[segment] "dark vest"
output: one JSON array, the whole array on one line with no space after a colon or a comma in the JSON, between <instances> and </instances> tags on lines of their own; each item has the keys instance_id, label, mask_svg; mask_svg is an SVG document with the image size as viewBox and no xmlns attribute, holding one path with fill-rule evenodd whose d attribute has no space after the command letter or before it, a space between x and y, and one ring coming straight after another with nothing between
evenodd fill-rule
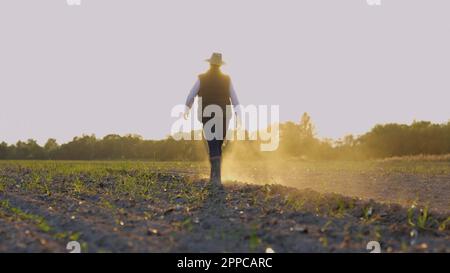
<instances>
[{"instance_id":1,"label":"dark vest","mask_svg":"<svg viewBox=\"0 0 450 273\"><path fill-rule=\"evenodd\" d=\"M222 109L223 113L226 113L226 106L231 104L230 101L230 77L224 74L219 71L214 71L210 70L205 73L200 75L199 74L200 84L200 88L198 94L198 96L202 98L202 109L205 109L206 106L214 104L220 106Z\"/></svg>"}]
</instances>

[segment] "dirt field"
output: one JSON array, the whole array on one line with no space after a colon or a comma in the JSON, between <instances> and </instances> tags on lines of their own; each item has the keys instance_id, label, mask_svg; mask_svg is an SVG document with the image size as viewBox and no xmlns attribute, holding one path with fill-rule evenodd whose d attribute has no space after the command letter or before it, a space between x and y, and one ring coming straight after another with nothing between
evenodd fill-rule
<instances>
[{"instance_id":1,"label":"dirt field","mask_svg":"<svg viewBox=\"0 0 450 273\"><path fill-rule=\"evenodd\" d=\"M445 160L401 160L363 162L266 162L239 164L231 161L225 162L225 177L228 181L222 189L211 188L205 178L208 166L204 164L183 163L121 162L58 162L8 161L0 162L0 252L67 252L66 243L75 240L81 243L82 251L97 252L264 252L270 248L276 252L368 252L366 246L369 241L379 241L382 252L450 252L450 162Z\"/></svg>"}]
</instances>

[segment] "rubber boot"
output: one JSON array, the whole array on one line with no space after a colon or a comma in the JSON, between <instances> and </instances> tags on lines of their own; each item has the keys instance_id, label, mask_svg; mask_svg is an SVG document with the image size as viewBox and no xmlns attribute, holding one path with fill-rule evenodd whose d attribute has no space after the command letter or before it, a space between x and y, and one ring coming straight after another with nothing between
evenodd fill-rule
<instances>
[{"instance_id":1,"label":"rubber boot","mask_svg":"<svg viewBox=\"0 0 450 273\"><path fill-rule=\"evenodd\" d=\"M219 157L215 157L210 160L211 164L210 182L215 186L220 186L222 185L221 180L221 158Z\"/></svg>"}]
</instances>

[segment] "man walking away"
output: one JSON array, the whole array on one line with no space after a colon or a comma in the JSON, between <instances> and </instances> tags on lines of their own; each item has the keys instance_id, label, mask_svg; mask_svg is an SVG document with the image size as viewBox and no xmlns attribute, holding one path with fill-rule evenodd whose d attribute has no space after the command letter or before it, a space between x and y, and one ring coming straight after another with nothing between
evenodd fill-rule
<instances>
[{"instance_id":1,"label":"man walking away","mask_svg":"<svg viewBox=\"0 0 450 273\"><path fill-rule=\"evenodd\" d=\"M184 115L185 120L189 117L189 112L196 96L202 101L200 106L202 110L211 105L218 105L222 110L222 124L222 132L218 134L214 134L213 137L207 137L209 156L211 166L210 179L211 183L215 185L221 185L221 173L222 147L231 117L227 117L226 107L230 107L230 101L233 106L236 117L240 117L240 108L238 99L229 76L221 72L220 67L225 64L222 60L222 54L213 52L212 57L206 60L211 65L208 71L198 76L198 79L189 94L186 100L186 109ZM204 134L211 134L206 131L205 124L214 117L216 113L213 113L211 117L204 116L203 113L199 113L199 121L203 124ZM216 123L212 128L215 133L218 128Z\"/></svg>"}]
</instances>

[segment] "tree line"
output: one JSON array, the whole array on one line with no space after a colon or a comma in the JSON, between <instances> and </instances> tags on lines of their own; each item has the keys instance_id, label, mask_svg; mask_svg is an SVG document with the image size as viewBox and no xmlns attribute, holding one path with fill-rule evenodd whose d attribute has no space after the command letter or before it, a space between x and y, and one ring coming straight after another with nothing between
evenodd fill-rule
<instances>
[{"instance_id":1,"label":"tree line","mask_svg":"<svg viewBox=\"0 0 450 273\"><path fill-rule=\"evenodd\" d=\"M336 141L328 139L319 139L316 135L314 126L309 115L305 112L298 122L288 122L280 124L280 139L279 148L273 152L260 152L260 141L256 140L233 141L228 143L224 153L232 153L236 159L254 160L263 157L307 158L320 160L351 159L366 159L425 154L432 155L446 154L450 153L450 122L442 124L437 124L426 121L416 121L409 125L396 123L377 125L368 132L360 136L349 135ZM138 135L123 135L111 134L101 138L97 138L93 135L84 135L80 137L74 137L72 141L59 145L55 139L50 139L42 146L32 139L25 141L19 141L15 144L9 145L4 142L0 143L0 159L39 159L62 160L144 160L167 161L199 161L208 159L205 141L185 140L176 141L171 135L163 140L146 140Z\"/></svg>"}]
</instances>

